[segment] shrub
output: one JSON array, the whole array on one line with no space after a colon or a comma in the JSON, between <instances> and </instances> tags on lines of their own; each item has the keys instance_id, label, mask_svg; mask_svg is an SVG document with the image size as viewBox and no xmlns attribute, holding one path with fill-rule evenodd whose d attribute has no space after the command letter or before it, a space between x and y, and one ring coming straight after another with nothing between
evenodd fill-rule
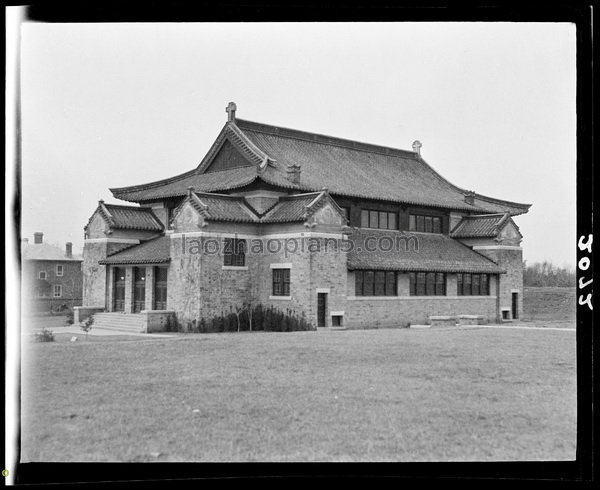
<instances>
[{"instance_id":1,"label":"shrub","mask_svg":"<svg viewBox=\"0 0 600 490\"><path fill-rule=\"evenodd\" d=\"M35 332L33 338L34 342L52 342L56 339L54 339L54 335L52 331L45 328L44 327L41 331L37 332Z\"/></svg>"},{"instance_id":2,"label":"shrub","mask_svg":"<svg viewBox=\"0 0 600 490\"><path fill-rule=\"evenodd\" d=\"M72 325L74 322L74 314L72 310L70 310L67 315L66 318L65 323L68 325Z\"/></svg>"},{"instance_id":3,"label":"shrub","mask_svg":"<svg viewBox=\"0 0 600 490\"><path fill-rule=\"evenodd\" d=\"M94 320L93 316L90 316L84 320L80 323L80 328L86 333L86 339L89 332L92 328L94 321Z\"/></svg>"},{"instance_id":4,"label":"shrub","mask_svg":"<svg viewBox=\"0 0 600 490\"><path fill-rule=\"evenodd\" d=\"M307 321L305 313L298 315L295 310L287 309L283 311L277 309L272 306L266 307L261 304L253 305L246 304L243 308L230 308L228 312L209 318L195 319L177 327L179 332L212 333L246 331L274 331L278 332L315 330L314 326Z\"/></svg>"}]
</instances>

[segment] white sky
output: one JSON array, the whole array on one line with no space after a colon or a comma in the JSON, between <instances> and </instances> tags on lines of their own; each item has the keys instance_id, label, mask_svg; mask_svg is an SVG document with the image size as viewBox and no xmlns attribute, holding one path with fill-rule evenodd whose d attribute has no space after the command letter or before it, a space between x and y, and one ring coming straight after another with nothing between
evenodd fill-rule
<instances>
[{"instance_id":1,"label":"white sky","mask_svg":"<svg viewBox=\"0 0 600 490\"><path fill-rule=\"evenodd\" d=\"M100 198L116 203L107 188L139 184L175 175L196 168L226 121L225 106L235 100L240 118L405 149L417 138L423 143L422 155L439 173L458 186L498 198L533 204L529 214L515 218L524 236L524 256L529 262L551 259L555 264L574 266L576 239L576 197L575 26L570 24L496 23L437 23L181 24L51 24L27 23L22 26L22 119L23 141L22 235L31 239L34 231L44 231L45 241L61 245L72 240L76 252L83 247L83 228Z\"/></svg>"}]
</instances>

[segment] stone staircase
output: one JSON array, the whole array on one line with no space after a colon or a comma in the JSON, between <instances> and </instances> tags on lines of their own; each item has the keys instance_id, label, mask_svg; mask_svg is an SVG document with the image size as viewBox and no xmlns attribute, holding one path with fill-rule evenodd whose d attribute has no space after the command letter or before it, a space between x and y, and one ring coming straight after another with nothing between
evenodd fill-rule
<instances>
[{"instance_id":1,"label":"stone staircase","mask_svg":"<svg viewBox=\"0 0 600 490\"><path fill-rule=\"evenodd\" d=\"M139 314L127 314L118 312L116 313L98 313L94 314L94 321L93 328L99 328L119 331L123 332L140 333L144 333L144 323L143 316Z\"/></svg>"}]
</instances>

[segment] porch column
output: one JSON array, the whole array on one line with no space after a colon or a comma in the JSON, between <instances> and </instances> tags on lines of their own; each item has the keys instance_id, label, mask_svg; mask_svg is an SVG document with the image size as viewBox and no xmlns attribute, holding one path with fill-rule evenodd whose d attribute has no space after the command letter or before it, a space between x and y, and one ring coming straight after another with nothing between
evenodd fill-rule
<instances>
[{"instance_id":1,"label":"porch column","mask_svg":"<svg viewBox=\"0 0 600 490\"><path fill-rule=\"evenodd\" d=\"M155 280L154 273L154 266L146 266L145 293L145 310L152 310L154 302L154 294L155 290L154 285Z\"/></svg>"},{"instance_id":2,"label":"porch column","mask_svg":"<svg viewBox=\"0 0 600 490\"><path fill-rule=\"evenodd\" d=\"M114 303L113 299L114 289L114 266L107 266L107 280L106 303L106 311L110 312L114 312Z\"/></svg>"},{"instance_id":3,"label":"porch column","mask_svg":"<svg viewBox=\"0 0 600 490\"><path fill-rule=\"evenodd\" d=\"M133 313L133 267L126 267L125 286L125 304L124 313Z\"/></svg>"}]
</instances>

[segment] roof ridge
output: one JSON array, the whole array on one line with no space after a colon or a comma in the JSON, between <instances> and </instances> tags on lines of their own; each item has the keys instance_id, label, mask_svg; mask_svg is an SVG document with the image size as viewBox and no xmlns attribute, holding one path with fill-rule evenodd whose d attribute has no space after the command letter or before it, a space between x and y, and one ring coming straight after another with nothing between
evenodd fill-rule
<instances>
[{"instance_id":1,"label":"roof ridge","mask_svg":"<svg viewBox=\"0 0 600 490\"><path fill-rule=\"evenodd\" d=\"M397 156L403 156L408 158L417 159L415 152L387 146L364 142L328 135L301 130L240 119L236 119L236 123L239 129L244 130L259 132L295 139L333 146L340 146L361 151L365 151L387 155L393 155L398 152ZM244 128L245 123L253 127Z\"/></svg>"}]
</instances>

